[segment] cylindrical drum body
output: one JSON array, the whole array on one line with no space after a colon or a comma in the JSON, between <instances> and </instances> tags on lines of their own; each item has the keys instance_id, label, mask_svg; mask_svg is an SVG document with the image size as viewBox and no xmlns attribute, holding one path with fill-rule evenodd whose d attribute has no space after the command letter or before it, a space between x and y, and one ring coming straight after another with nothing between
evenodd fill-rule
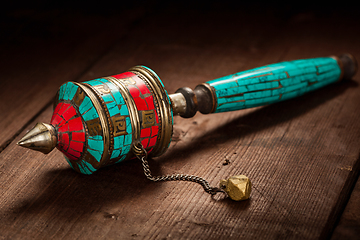
<instances>
[{"instance_id":1,"label":"cylindrical drum body","mask_svg":"<svg viewBox=\"0 0 360 240\"><path fill-rule=\"evenodd\" d=\"M67 161L74 170L84 174L90 174L102 167L116 163L134 157L134 148L141 143L144 149L153 156L158 156L165 152L171 141L173 118L169 97L160 79L155 72L145 66L137 66L121 74L100 78L82 83L68 82L62 85L58 91L54 105L54 111L51 121L57 132L57 148L64 154Z\"/></svg>"}]
</instances>

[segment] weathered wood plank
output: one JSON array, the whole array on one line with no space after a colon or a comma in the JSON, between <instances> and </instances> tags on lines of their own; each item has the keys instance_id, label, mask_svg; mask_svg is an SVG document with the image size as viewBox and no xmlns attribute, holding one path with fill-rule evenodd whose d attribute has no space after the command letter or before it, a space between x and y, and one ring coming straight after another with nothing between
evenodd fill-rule
<instances>
[{"instance_id":1,"label":"weathered wood plank","mask_svg":"<svg viewBox=\"0 0 360 240\"><path fill-rule=\"evenodd\" d=\"M154 173L161 174L177 172L195 174L206 178L215 186L219 179L240 173L248 175L253 180L254 188L251 200L243 202L233 202L227 199L219 201L212 200L198 185L189 183L154 183L147 181L143 175L140 163L128 162L103 169L92 176L82 176L69 169L60 153L52 152L47 156L16 147L14 140L1 154L0 199L1 232L5 238L43 238L67 239L124 238L157 239L170 238L201 239L278 238L313 239L328 237L334 226L334 220L342 213L338 210L343 204L340 194L349 196L350 190L345 187L359 171L358 166L360 127L358 123L360 95L358 74L354 80L334 85L294 100L260 108L214 115L197 115L191 119L176 118L174 129L175 140L170 149L165 155L150 162ZM278 28L276 21L258 18L258 22L244 23L249 16L203 15L189 15L182 17L172 13L151 18L133 32L133 36L115 47L89 70L95 77L113 74L139 63L147 65L155 70L163 80L170 93L183 86L193 87L198 83L227 74L269 63L297 58L314 57L349 51L360 57L359 34L350 31L356 24L345 27L346 20L336 28L328 26L326 22L316 21L290 23L286 28ZM36 121L47 121L51 115L51 106L26 127L31 128ZM233 32L232 38L222 36L220 31ZM350 166L354 169L351 174L345 169ZM89 79L85 73L79 80ZM222 165L226 158L231 164ZM332 30L340 35L332 36Z\"/></svg>"},{"instance_id":2,"label":"weathered wood plank","mask_svg":"<svg viewBox=\"0 0 360 240\"><path fill-rule=\"evenodd\" d=\"M346 206L345 210L341 217L339 224L337 225L331 238L332 240L339 239L358 239L360 232L360 207L359 203L360 195L360 181L358 180L352 193L348 203ZM352 167L347 167L342 170L349 171L353 171Z\"/></svg>"},{"instance_id":3,"label":"weathered wood plank","mask_svg":"<svg viewBox=\"0 0 360 240\"><path fill-rule=\"evenodd\" d=\"M342 52L352 52L355 56L359 56L359 47L356 43L360 36L352 31L360 24L358 22L344 21L341 28L336 30L341 35L334 35L333 27L339 19L334 19L334 23L325 24L325 19L319 19L313 26L311 22L307 24L303 24L302 29L296 28L289 31L293 38L302 43L290 50L289 54L295 56L303 57L303 53L309 52L310 55L317 53L323 56L330 49L335 53L339 54ZM354 172L348 172L348 175L344 182L340 192L338 194L338 198L332 207L325 226L320 236L322 238L329 238L333 231L351 193L351 186L353 186L360 171L358 155L360 154L355 151L352 155L353 163L347 166L339 159L337 168L343 170L349 167L353 168ZM351 108L356 111L359 100L358 98L352 99L347 95L348 90L345 90L342 100L336 101L337 104L344 102L338 106L338 117L327 119L328 122L334 121L332 125L328 125L327 129L338 128L343 128L347 123L350 129L355 128L356 122L349 123L350 119L347 119L344 109ZM327 142L328 146L332 145L334 149L341 146L348 151L347 155L352 151L348 148L350 143L346 144L341 138L335 141L332 137L337 136L342 137L337 131L333 131L331 137L325 137L322 141ZM358 87L358 81L350 83L348 87L352 89ZM348 130L342 130L344 135L348 134ZM341 158L340 149L336 155ZM334 178L338 178L338 174L334 173ZM312 49L317 49L313 53ZM353 115L349 111L347 114ZM354 146L353 151L357 148ZM306 35L302 34L306 31ZM320 32L317 30L321 28Z\"/></svg>"}]
</instances>

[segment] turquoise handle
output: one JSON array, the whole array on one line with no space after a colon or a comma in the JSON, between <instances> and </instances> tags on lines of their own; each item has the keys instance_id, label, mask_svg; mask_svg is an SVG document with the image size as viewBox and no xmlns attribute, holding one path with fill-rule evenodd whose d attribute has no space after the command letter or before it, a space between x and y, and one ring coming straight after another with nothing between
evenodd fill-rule
<instances>
[{"instance_id":1,"label":"turquoise handle","mask_svg":"<svg viewBox=\"0 0 360 240\"><path fill-rule=\"evenodd\" d=\"M207 82L215 91L216 97L216 109L212 112L222 112L231 111L260 106L270 104L299 96L337 81L341 79L342 72L339 64L342 64L334 57L323 57L319 58L308 59L277 63L230 75Z\"/></svg>"}]
</instances>

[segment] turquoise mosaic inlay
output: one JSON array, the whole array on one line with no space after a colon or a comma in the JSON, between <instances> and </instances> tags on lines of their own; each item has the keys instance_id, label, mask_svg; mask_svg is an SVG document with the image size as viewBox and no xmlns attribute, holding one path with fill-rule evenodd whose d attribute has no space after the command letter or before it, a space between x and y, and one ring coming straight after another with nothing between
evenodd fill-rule
<instances>
[{"instance_id":1,"label":"turquoise mosaic inlay","mask_svg":"<svg viewBox=\"0 0 360 240\"><path fill-rule=\"evenodd\" d=\"M90 174L91 174L97 170L89 163L83 160L78 163L78 166L81 173L89 175Z\"/></svg>"},{"instance_id":2,"label":"turquoise mosaic inlay","mask_svg":"<svg viewBox=\"0 0 360 240\"><path fill-rule=\"evenodd\" d=\"M88 110L92 108L94 109L94 106L91 101L89 97L85 96L85 97L83 101L79 107L79 110L82 115L88 111Z\"/></svg>"},{"instance_id":3,"label":"turquoise mosaic inlay","mask_svg":"<svg viewBox=\"0 0 360 240\"><path fill-rule=\"evenodd\" d=\"M92 155L93 158L98 162L100 162L102 156L104 151L104 141L102 136L100 135L91 136L87 135L85 140L87 147L85 151ZM79 106L75 105L82 117L85 122L99 118L99 116L92 102L89 97L85 95L83 99L80 103ZM71 82L67 82L61 86L59 90L58 97L59 102L70 101L74 100L76 94L80 87ZM70 166L74 169L79 171L84 174L91 174L97 170L92 164L85 159L81 159L80 161L72 161L65 157Z\"/></svg>"},{"instance_id":4,"label":"turquoise mosaic inlay","mask_svg":"<svg viewBox=\"0 0 360 240\"><path fill-rule=\"evenodd\" d=\"M94 136L89 136L88 139L88 152L92 154L98 162L100 162L104 147L103 138L102 136L98 135Z\"/></svg>"},{"instance_id":5,"label":"turquoise mosaic inlay","mask_svg":"<svg viewBox=\"0 0 360 240\"><path fill-rule=\"evenodd\" d=\"M265 105L281 101L287 99L299 96L305 93L322 87L325 85L338 81L341 73L341 70L335 59L330 57L318 58L277 63L234 74L206 82L215 88L217 99L217 107L215 112L224 112Z\"/></svg>"},{"instance_id":6,"label":"turquoise mosaic inlay","mask_svg":"<svg viewBox=\"0 0 360 240\"><path fill-rule=\"evenodd\" d=\"M99 78L91 81L85 82L95 88L105 103L111 119L115 119L113 122L114 128L114 146L111 155L110 160L116 159L115 163L119 162L125 159L127 155L130 151L132 140L132 126L130 120L129 112L128 108L125 103L124 99L116 85L106 79L102 78ZM116 119L120 119L124 121L125 127L119 135L116 131L120 131L118 126L115 124L117 123ZM115 158L120 158L119 160Z\"/></svg>"}]
</instances>

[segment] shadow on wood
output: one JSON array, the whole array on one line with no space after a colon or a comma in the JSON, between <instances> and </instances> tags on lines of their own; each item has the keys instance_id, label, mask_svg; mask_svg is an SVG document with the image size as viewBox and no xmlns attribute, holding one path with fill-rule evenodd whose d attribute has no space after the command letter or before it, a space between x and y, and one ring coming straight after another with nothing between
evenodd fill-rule
<instances>
[{"instance_id":1,"label":"shadow on wood","mask_svg":"<svg viewBox=\"0 0 360 240\"><path fill-rule=\"evenodd\" d=\"M158 189L164 188L162 184L150 182L144 176L140 162L134 163L136 159L105 168L90 176L79 174L70 169L51 171L43 175L41 181L50 183L44 192L39 192L38 196L18 202L17 206L6 214L10 220L23 215L31 217L47 211L51 208L50 212L63 213L52 216L62 221L69 221L75 218L83 217L97 211L105 218L132 218L128 215L133 212L142 211L146 214L152 212L151 208L157 206L168 196L168 192L158 195ZM267 106L259 109L244 116L239 117L227 124L214 129L181 146L175 146L163 157L150 161L150 165L154 175L162 175L161 168L162 163L169 161L174 162L181 161L184 165L190 156L200 149L204 150L218 144L250 134L290 120L311 110L344 92L349 88L358 86L354 81L345 81L305 95L299 98ZM244 212L251 204L251 200L240 203L226 199L217 201L233 211ZM103 208L114 206L123 204L125 208L115 213L104 212ZM255 127L242 127L246 125Z\"/></svg>"}]
</instances>

